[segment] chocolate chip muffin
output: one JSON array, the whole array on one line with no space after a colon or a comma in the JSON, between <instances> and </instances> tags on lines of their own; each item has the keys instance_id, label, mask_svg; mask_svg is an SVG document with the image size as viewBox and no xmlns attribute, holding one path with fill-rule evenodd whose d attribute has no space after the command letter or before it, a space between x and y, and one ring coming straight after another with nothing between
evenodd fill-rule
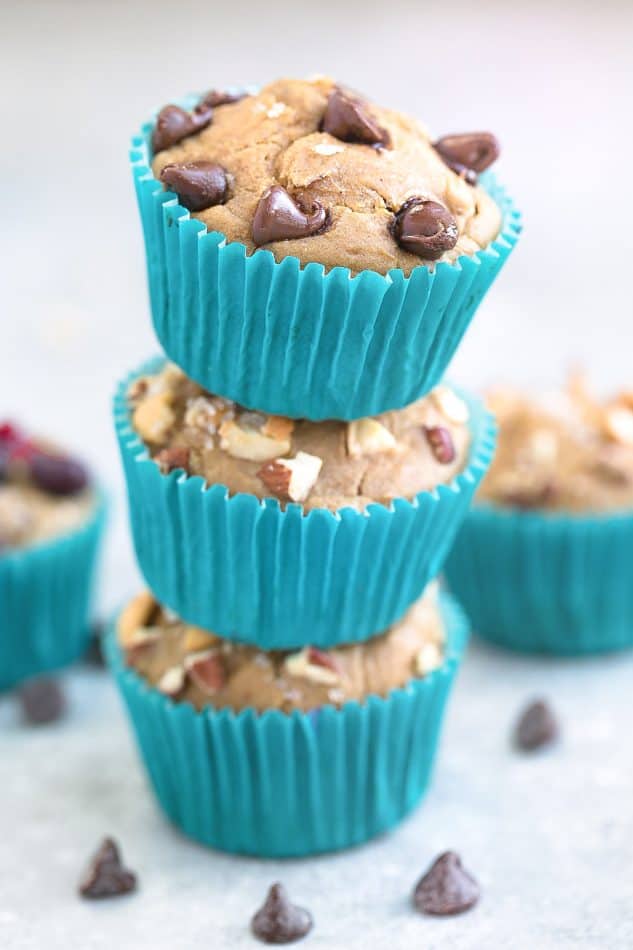
<instances>
[{"instance_id":1,"label":"chocolate chip muffin","mask_svg":"<svg viewBox=\"0 0 633 950\"><path fill-rule=\"evenodd\" d=\"M385 696L394 689L404 686L414 677L423 677L443 663L445 631L438 605L436 587L433 583L399 623L365 643L342 646L326 651L307 646L297 652L261 650L222 639L199 627L187 624L161 606L149 592L141 593L123 610L118 623L118 639L128 664L154 687L175 700L189 702L198 710L207 706L228 707L236 711L249 708L262 712L268 709L278 709L287 713L297 710L307 711L325 704L340 706L348 700L362 701L369 695Z\"/></svg>"},{"instance_id":2,"label":"chocolate chip muffin","mask_svg":"<svg viewBox=\"0 0 633 950\"><path fill-rule=\"evenodd\" d=\"M398 268L407 275L420 264L454 260L487 247L498 235L502 219L497 205L477 183L477 175L495 161L500 148L490 132L449 135L434 141L418 121L395 111L375 106L326 77L309 81L284 79L266 86L259 93L240 97L215 91L205 95L190 113L172 103L159 112L153 133L153 172L209 230L223 233L229 242L241 242L249 252L261 247L270 250L278 261L292 254L304 265L315 261L328 267L345 266L355 273L368 269L383 274Z\"/></svg>"},{"instance_id":3,"label":"chocolate chip muffin","mask_svg":"<svg viewBox=\"0 0 633 950\"><path fill-rule=\"evenodd\" d=\"M88 473L82 464L44 441L31 438L10 423L0 424L0 552L25 547L45 541L78 528L94 510L95 500L89 485Z\"/></svg>"},{"instance_id":4,"label":"chocolate chip muffin","mask_svg":"<svg viewBox=\"0 0 633 950\"><path fill-rule=\"evenodd\" d=\"M169 363L158 374L136 378L128 392L132 425L164 473L181 468L190 475L201 475L208 484L224 484L231 494L248 493L261 498L275 497L283 506L290 502L301 503L306 511L319 507L334 511L346 507L362 510L372 502L387 504L395 498L411 498L418 493L452 481L467 464L470 442L468 405L448 387L439 385L427 396L404 409L350 422L294 420L245 410L234 403L208 393Z\"/></svg>"},{"instance_id":5,"label":"chocolate chip muffin","mask_svg":"<svg viewBox=\"0 0 633 950\"><path fill-rule=\"evenodd\" d=\"M499 436L497 453L479 491L479 499L510 507L575 512L604 512L633 509L633 391L624 391L606 400L596 399L589 391L582 376L574 375L563 393L549 399L531 398L511 389L499 389L489 394L487 401L499 420Z\"/></svg>"}]
</instances>

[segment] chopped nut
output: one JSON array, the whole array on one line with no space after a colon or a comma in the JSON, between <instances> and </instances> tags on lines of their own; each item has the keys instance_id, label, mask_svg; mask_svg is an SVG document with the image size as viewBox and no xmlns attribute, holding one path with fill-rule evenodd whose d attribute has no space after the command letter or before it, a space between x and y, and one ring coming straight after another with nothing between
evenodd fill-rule
<instances>
[{"instance_id":1,"label":"chopped nut","mask_svg":"<svg viewBox=\"0 0 633 950\"><path fill-rule=\"evenodd\" d=\"M554 461L558 453L558 439L555 432L547 429L536 429L531 435L529 445L531 455L533 460L539 463L545 463Z\"/></svg>"},{"instance_id":2,"label":"chopped nut","mask_svg":"<svg viewBox=\"0 0 633 950\"><path fill-rule=\"evenodd\" d=\"M173 697L177 696L184 687L185 679L185 672L183 666L174 666L167 670L161 677L157 684L158 690L168 696Z\"/></svg>"},{"instance_id":3,"label":"chopped nut","mask_svg":"<svg viewBox=\"0 0 633 950\"><path fill-rule=\"evenodd\" d=\"M148 626L158 606L156 600L149 591L143 591L127 604L119 616L117 632L118 640L122 647L126 648L133 645L133 641L137 632Z\"/></svg>"},{"instance_id":4,"label":"chopped nut","mask_svg":"<svg viewBox=\"0 0 633 950\"><path fill-rule=\"evenodd\" d=\"M175 415L170 405L171 397L167 392L158 392L148 396L139 403L133 413L133 426L144 442L159 443L165 439L176 421Z\"/></svg>"},{"instance_id":5,"label":"chopped nut","mask_svg":"<svg viewBox=\"0 0 633 950\"><path fill-rule=\"evenodd\" d=\"M428 443L436 460L442 464L449 464L453 462L456 456L455 448L452 437L448 429L440 426L424 427L424 432Z\"/></svg>"},{"instance_id":6,"label":"chopped nut","mask_svg":"<svg viewBox=\"0 0 633 950\"><path fill-rule=\"evenodd\" d=\"M623 445L633 446L633 410L625 406L616 404L610 407L605 411L604 418L605 427L608 437Z\"/></svg>"},{"instance_id":7,"label":"chopped nut","mask_svg":"<svg viewBox=\"0 0 633 950\"><path fill-rule=\"evenodd\" d=\"M456 424L463 424L467 422L469 418L469 409L467 404L451 389L447 386L441 385L435 388L431 393L431 397L439 410L446 419Z\"/></svg>"},{"instance_id":8,"label":"chopped nut","mask_svg":"<svg viewBox=\"0 0 633 950\"><path fill-rule=\"evenodd\" d=\"M184 636L184 648L186 652L191 653L203 651L207 650L216 643L218 638L213 634L197 626L189 625L185 627Z\"/></svg>"},{"instance_id":9,"label":"chopped nut","mask_svg":"<svg viewBox=\"0 0 633 950\"><path fill-rule=\"evenodd\" d=\"M271 107L269 107L266 113L267 117L272 119L276 118L280 116L285 112L287 107L284 103L280 101L276 101Z\"/></svg>"},{"instance_id":10,"label":"chopped nut","mask_svg":"<svg viewBox=\"0 0 633 950\"><path fill-rule=\"evenodd\" d=\"M158 628L154 627L147 627L145 628L139 628L130 638L124 649L127 664L133 666L145 655L147 651L158 643L160 639L160 634Z\"/></svg>"},{"instance_id":11,"label":"chopped nut","mask_svg":"<svg viewBox=\"0 0 633 950\"><path fill-rule=\"evenodd\" d=\"M282 455L290 450L290 438L275 438L267 436L262 431L252 428L244 428L232 420L225 420L219 429L221 438L220 447L233 457L255 462L269 461L277 456Z\"/></svg>"},{"instance_id":12,"label":"chopped nut","mask_svg":"<svg viewBox=\"0 0 633 950\"><path fill-rule=\"evenodd\" d=\"M188 399L186 406L186 410L184 416L184 422L185 426L202 430L210 434L215 434L219 420L218 409L212 400L205 396L198 396Z\"/></svg>"},{"instance_id":13,"label":"chopped nut","mask_svg":"<svg viewBox=\"0 0 633 950\"><path fill-rule=\"evenodd\" d=\"M397 444L395 437L386 427L373 418L362 418L348 423L346 437L348 454L352 457L367 455L393 450Z\"/></svg>"},{"instance_id":14,"label":"chopped nut","mask_svg":"<svg viewBox=\"0 0 633 950\"><path fill-rule=\"evenodd\" d=\"M147 377L139 377L130 384L127 393L128 398L132 403L136 402L140 399L147 393L149 386L149 381Z\"/></svg>"},{"instance_id":15,"label":"chopped nut","mask_svg":"<svg viewBox=\"0 0 633 950\"><path fill-rule=\"evenodd\" d=\"M222 688L225 682L224 669L221 658L215 649L202 652L191 655L185 658L185 670L192 682L205 694L212 695Z\"/></svg>"},{"instance_id":16,"label":"chopped nut","mask_svg":"<svg viewBox=\"0 0 633 950\"><path fill-rule=\"evenodd\" d=\"M258 476L272 493L281 498L287 498L296 502L305 501L317 480L323 463L321 458L304 452L298 452L294 459L287 459L279 458L264 466L257 472Z\"/></svg>"},{"instance_id":17,"label":"chopped nut","mask_svg":"<svg viewBox=\"0 0 633 950\"><path fill-rule=\"evenodd\" d=\"M339 668L334 658L313 647L305 647L299 652L288 656L284 662L284 667L288 675L307 680L314 683L330 686L338 686L341 680Z\"/></svg>"},{"instance_id":18,"label":"chopped nut","mask_svg":"<svg viewBox=\"0 0 633 950\"><path fill-rule=\"evenodd\" d=\"M263 434L275 440L290 440L294 427L294 420L281 416L276 416L272 415L267 417L261 429Z\"/></svg>"},{"instance_id":19,"label":"chopped nut","mask_svg":"<svg viewBox=\"0 0 633 950\"><path fill-rule=\"evenodd\" d=\"M323 156L330 156L344 151L344 146L331 143L324 142L322 143L318 143L313 146L312 150L316 153Z\"/></svg>"},{"instance_id":20,"label":"chopped nut","mask_svg":"<svg viewBox=\"0 0 633 950\"><path fill-rule=\"evenodd\" d=\"M184 446L174 446L161 449L154 458L160 469L165 475L177 469L186 469L189 461L189 449Z\"/></svg>"},{"instance_id":21,"label":"chopped nut","mask_svg":"<svg viewBox=\"0 0 633 950\"><path fill-rule=\"evenodd\" d=\"M426 643L419 651L416 657L415 666L417 675L423 676L442 665L443 655L441 649L436 643Z\"/></svg>"}]
</instances>

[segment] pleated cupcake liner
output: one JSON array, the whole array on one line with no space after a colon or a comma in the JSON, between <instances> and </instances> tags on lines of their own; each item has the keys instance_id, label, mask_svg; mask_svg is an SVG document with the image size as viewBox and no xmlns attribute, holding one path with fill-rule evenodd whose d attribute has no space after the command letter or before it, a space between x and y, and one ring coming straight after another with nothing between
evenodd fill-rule
<instances>
[{"instance_id":1,"label":"pleated cupcake liner","mask_svg":"<svg viewBox=\"0 0 633 950\"><path fill-rule=\"evenodd\" d=\"M115 424L127 483L131 526L138 562L148 584L155 596L189 622L212 630L223 637L248 642L266 649L298 648L308 643L322 647L366 639L401 618L440 569L477 486L490 463L495 441L495 425L480 403L465 396L471 412L472 443L466 468L450 484L419 493L412 501L397 498L389 507L371 503L364 514L348 507L333 513L322 508L305 513L300 505L290 504L283 511L276 499L261 500L250 494L230 495L227 487L218 483L207 488L201 476L188 476L181 470L163 475L131 426L126 394L130 381L146 372L157 372L163 360L153 360L133 373L119 386L114 405Z\"/></svg>"},{"instance_id":2,"label":"pleated cupcake liner","mask_svg":"<svg viewBox=\"0 0 633 950\"><path fill-rule=\"evenodd\" d=\"M78 528L46 542L0 555L0 689L7 689L32 676L64 667L75 661L86 650L90 637L90 612L99 546L105 523L106 506L104 497L97 494L94 510Z\"/></svg>"},{"instance_id":3,"label":"pleated cupcake liner","mask_svg":"<svg viewBox=\"0 0 633 950\"><path fill-rule=\"evenodd\" d=\"M316 420L331 418L348 420L406 406L431 389L441 378L476 310L517 241L522 219L509 196L490 174L481 177L482 184L502 210L503 222L499 236L485 249L451 263L417 267L408 278L397 268L384 275L368 270L353 276L349 268L337 267L327 272L321 264L302 265L293 255L277 263L269 250L261 249L249 255L244 244L228 241L221 232L211 232L179 204L176 194L165 191L151 171L151 135L154 123L150 120L133 139L130 156L145 241L150 300L155 331L167 355L203 387L258 411ZM190 108L197 99L189 97L180 104Z\"/></svg>"},{"instance_id":4,"label":"pleated cupcake liner","mask_svg":"<svg viewBox=\"0 0 633 950\"><path fill-rule=\"evenodd\" d=\"M469 615L475 632L485 639L517 651L561 654L588 654L633 647L633 514L577 516L573 515L510 511L483 505L474 507L461 527L445 566L445 574L451 589Z\"/></svg>"},{"instance_id":5,"label":"pleated cupcake liner","mask_svg":"<svg viewBox=\"0 0 633 950\"><path fill-rule=\"evenodd\" d=\"M172 702L125 665L114 629L107 638L106 653L129 715L141 757L158 802L169 819L185 833L203 844L225 851L267 857L296 857L351 847L393 827L418 804L428 787L446 702L468 638L467 620L453 600L443 593L440 604L447 631L447 655L441 668L382 698L372 694L363 704L351 700L339 709L327 705L306 713L269 710L259 715L253 708L237 713L229 709L196 711L190 704Z\"/></svg>"}]
</instances>

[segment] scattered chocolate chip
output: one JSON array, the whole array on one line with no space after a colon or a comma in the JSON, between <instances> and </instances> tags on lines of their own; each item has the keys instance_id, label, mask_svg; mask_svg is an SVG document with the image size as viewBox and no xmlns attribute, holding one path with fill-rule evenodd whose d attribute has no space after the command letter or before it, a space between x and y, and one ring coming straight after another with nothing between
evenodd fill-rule
<instances>
[{"instance_id":1,"label":"scattered chocolate chip","mask_svg":"<svg viewBox=\"0 0 633 950\"><path fill-rule=\"evenodd\" d=\"M91 899L97 899L120 896L135 891L137 882L136 875L125 868L122 864L118 847L112 838L106 837L93 857L80 882L79 889L81 896Z\"/></svg>"},{"instance_id":2,"label":"scattered chocolate chip","mask_svg":"<svg viewBox=\"0 0 633 950\"><path fill-rule=\"evenodd\" d=\"M32 479L39 488L48 493L63 496L73 495L83 490L88 483L88 474L83 465L70 457L51 455L40 452L36 452L30 459L29 472Z\"/></svg>"},{"instance_id":3,"label":"scattered chocolate chip","mask_svg":"<svg viewBox=\"0 0 633 950\"><path fill-rule=\"evenodd\" d=\"M37 725L48 724L59 720L64 714L66 710L66 702L64 693L55 679L42 677L25 682L18 690L18 698L21 705L24 720L30 724Z\"/></svg>"},{"instance_id":4,"label":"scattered chocolate chip","mask_svg":"<svg viewBox=\"0 0 633 950\"><path fill-rule=\"evenodd\" d=\"M227 198L228 184L226 172L221 165L206 161L197 161L181 164L169 164L164 167L160 175L161 181L171 190L177 193L181 204L188 209L195 212L223 203Z\"/></svg>"},{"instance_id":5,"label":"scattered chocolate chip","mask_svg":"<svg viewBox=\"0 0 633 950\"><path fill-rule=\"evenodd\" d=\"M317 201L309 211L305 212L281 185L274 185L265 191L257 206L252 226L252 234L254 243L259 246L274 241L313 236L326 228L328 216L326 210Z\"/></svg>"},{"instance_id":6,"label":"scattered chocolate chip","mask_svg":"<svg viewBox=\"0 0 633 950\"><path fill-rule=\"evenodd\" d=\"M270 888L264 905L256 912L251 921L251 928L254 935L263 942L271 944L284 944L294 942L306 936L312 928L313 924L311 914L306 910L291 903L282 884L276 882Z\"/></svg>"},{"instance_id":7,"label":"scattered chocolate chip","mask_svg":"<svg viewBox=\"0 0 633 950\"><path fill-rule=\"evenodd\" d=\"M387 147L390 143L389 133L377 123L367 111L364 103L360 99L337 87L330 93L321 126L323 131L343 141L378 146Z\"/></svg>"},{"instance_id":8,"label":"scattered chocolate chip","mask_svg":"<svg viewBox=\"0 0 633 950\"><path fill-rule=\"evenodd\" d=\"M393 224L393 234L398 244L406 250L428 260L436 260L446 251L452 249L457 242L459 234L456 220L447 208L435 201L415 197L408 200L396 213Z\"/></svg>"},{"instance_id":9,"label":"scattered chocolate chip","mask_svg":"<svg viewBox=\"0 0 633 950\"><path fill-rule=\"evenodd\" d=\"M234 94L225 91L211 90L201 99L201 104L213 108L217 108L223 105L235 103L247 97L248 93L243 92Z\"/></svg>"},{"instance_id":10,"label":"scattered chocolate chip","mask_svg":"<svg viewBox=\"0 0 633 950\"><path fill-rule=\"evenodd\" d=\"M475 880L463 867L459 855L454 852L449 851L440 855L416 885L413 896L415 908L422 913L441 916L455 915L467 911L476 904L480 896L479 886Z\"/></svg>"},{"instance_id":11,"label":"scattered chocolate chip","mask_svg":"<svg viewBox=\"0 0 633 950\"><path fill-rule=\"evenodd\" d=\"M544 700L538 700L527 706L521 714L514 730L514 744L520 751L533 751L551 744L558 738L559 730L556 718L552 710Z\"/></svg>"},{"instance_id":12,"label":"scattered chocolate chip","mask_svg":"<svg viewBox=\"0 0 633 950\"><path fill-rule=\"evenodd\" d=\"M456 452L453 440L449 430L440 426L424 427L424 434L436 460L442 464L449 464L453 462L456 456Z\"/></svg>"},{"instance_id":13,"label":"scattered chocolate chip","mask_svg":"<svg viewBox=\"0 0 633 950\"><path fill-rule=\"evenodd\" d=\"M211 107L203 103L199 103L191 113L176 105L170 104L162 108L158 114L152 136L152 147L155 154L176 144L185 138L200 131L211 123L213 111Z\"/></svg>"},{"instance_id":14,"label":"scattered chocolate chip","mask_svg":"<svg viewBox=\"0 0 633 950\"><path fill-rule=\"evenodd\" d=\"M466 178L471 185L477 181L477 174L489 167L498 157L500 153L500 147L497 139L493 134L486 132L469 133L444 136L435 142L434 146L444 161L452 170Z\"/></svg>"}]
</instances>

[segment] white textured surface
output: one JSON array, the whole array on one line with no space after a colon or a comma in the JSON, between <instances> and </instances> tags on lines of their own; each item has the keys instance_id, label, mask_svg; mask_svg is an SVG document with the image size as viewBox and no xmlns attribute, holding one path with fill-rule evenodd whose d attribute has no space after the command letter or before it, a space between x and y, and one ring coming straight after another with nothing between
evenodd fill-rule
<instances>
[{"instance_id":1,"label":"white textured surface","mask_svg":"<svg viewBox=\"0 0 633 950\"><path fill-rule=\"evenodd\" d=\"M151 107L187 89L328 71L380 100L416 112L438 133L481 127L496 130L505 146L498 172L525 212L526 234L469 332L450 375L471 386L500 378L553 386L572 360L588 363L601 386L630 379L633 231L631 42L633 6L629 0L511 4L498 0L440 5L404 0L372 5L360 0L220 4L201 0L4 0L0 5L0 72L3 145L0 151L2 299L0 319L0 408L75 446L91 459L116 501L102 600L108 611L138 584L127 534L121 477L111 429L108 401L117 377L155 350L147 310L140 234L126 160L127 137ZM36 733L17 727L7 702L0 709L0 947L7 950L125 948L155 950L250 946L244 925L277 875L314 911L318 926L306 947L464 949L577 947L616 950L633 946L631 657L561 663L526 661L477 649L469 658L452 708L435 785L425 807L394 836L349 855L282 866L215 856L187 843L164 825L146 790L113 692L105 678L72 674L73 716L64 726ZM485 899L475 913L454 921L424 920L407 909L408 890L435 853L448 846L457 847L484 885ZM79 868L103 832L119 835L130 863L142 874L142 893L128 900L100 906L82 904L73 894ZM553 696L565 722L565 740L555 753L532 760L517 759L507 748L508 723L523 700L540 691Z\"/></svg>"},{"instance_id":2,"label":"white textured surface","mask_svg":"<svg viewBox=\"0 0 633 950\"><path fill-rule=\"evenodd\" d=\"M3 764L0 821L0 946L5 950L112 950L185 950L197 946L222 950L256 947L247 925L270 883L281 878L295 899L312 909L317 925L304 946L355 950L414 950L550 950L573 947L607 950L629 950L633 944L633 899L631 879L633 748L633 708L630 703L633 657L553 662L517 658L477 645L471 650L454 695L432 791L420 809L397 832L349 853L302 861L270 862L225 856L192 844L163 822L141 772L113 685L104 673L75 672L67 677L73 703L66 723L36 730L22 726L9 699L0 704L0 753ZM435 919L418 916L409 905L410 889L434 856L446 848L457 849L484 889L480 906L458 919ZM136 895L95 905L76 897L77 875L102 834L117 836L129 865L139 873L140 889ZM550 752L527 757L514 753L507 737L516 712L536 691L552 697L562 722L563 738Z\"/></svg>"}]
</instances>

